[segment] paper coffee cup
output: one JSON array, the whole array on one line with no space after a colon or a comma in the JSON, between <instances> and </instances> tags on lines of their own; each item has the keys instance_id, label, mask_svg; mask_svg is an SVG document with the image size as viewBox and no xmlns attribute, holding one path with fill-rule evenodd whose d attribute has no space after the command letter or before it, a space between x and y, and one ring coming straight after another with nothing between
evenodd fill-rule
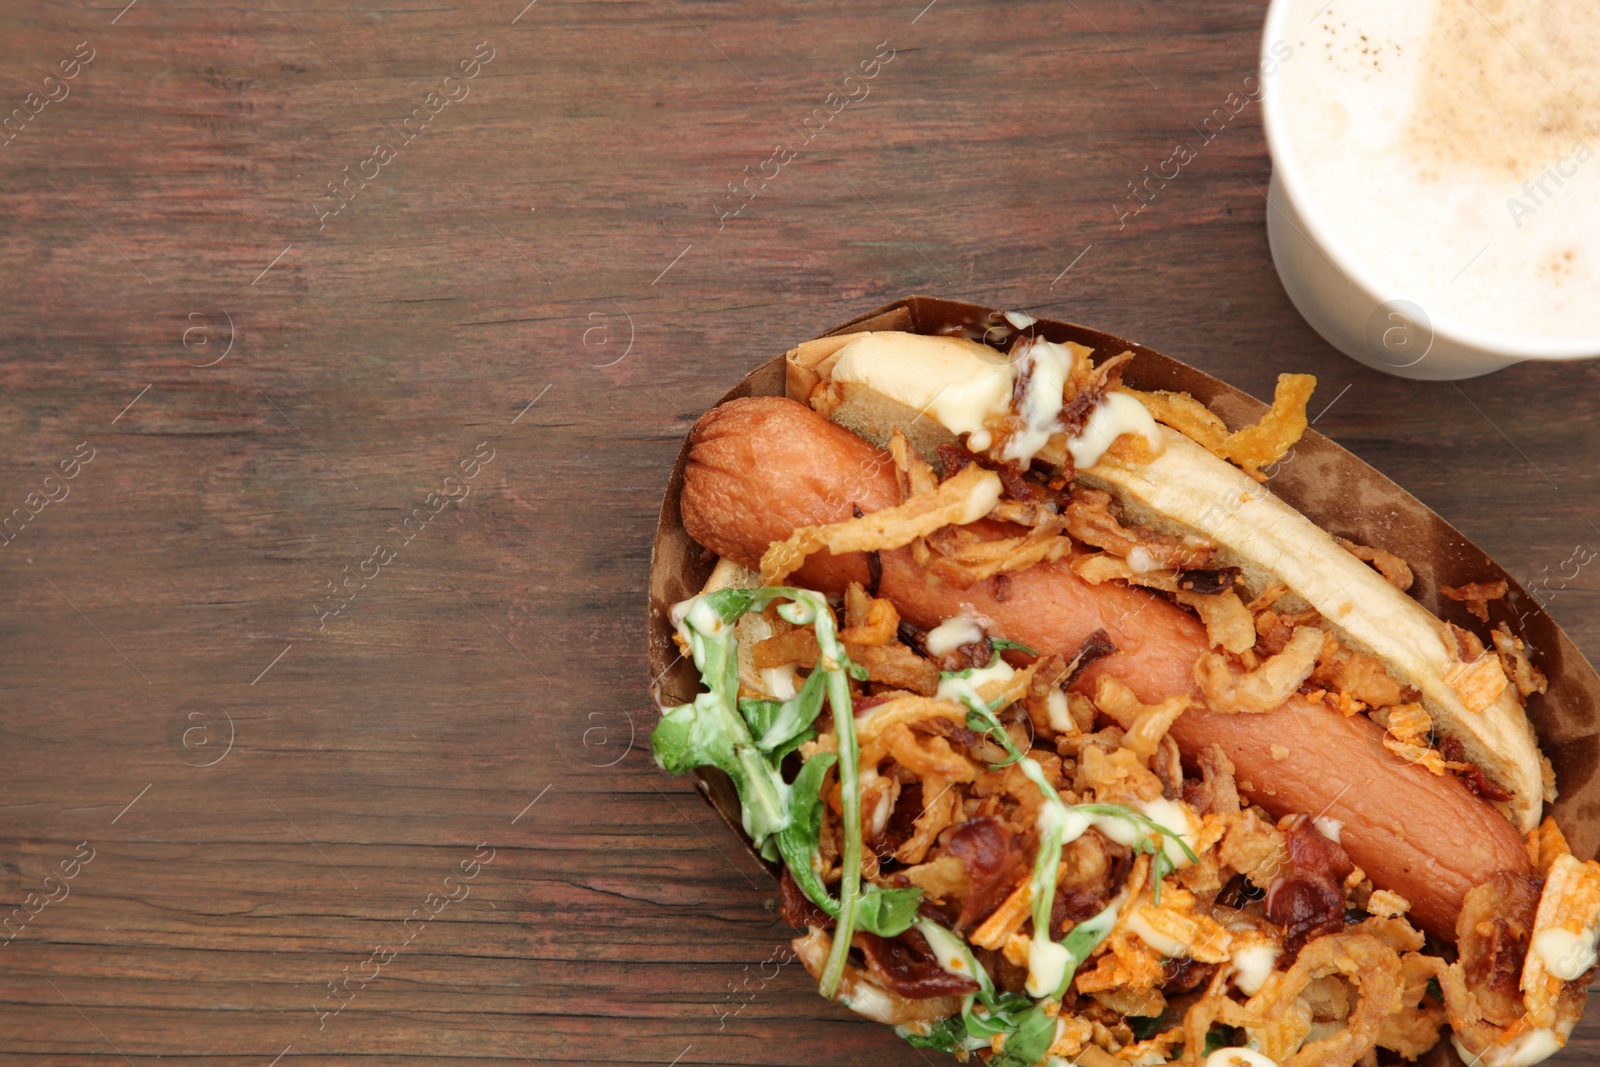
<instances>
[{"instance_id":1,"label":"paper coffee cup","mask_svg":"<svg viewBox=\"0 0 1600 1067\"><path fill-rule=\"evenodd\" d=\"M1600 9L1589 0L1505 0L1497 5L1450 0L1395 4L1388 0L1272 0L1265 24L1261 60L1275 63L1277 76L1263 79L1263 124L1273 164L1267 216L1270 247L1282 284L1300 313L1341 352L1378 370L1413 379L1450 380L1486 374L1524 360L1563 360L1600 356Z\"/></svg>"}]
</instances>

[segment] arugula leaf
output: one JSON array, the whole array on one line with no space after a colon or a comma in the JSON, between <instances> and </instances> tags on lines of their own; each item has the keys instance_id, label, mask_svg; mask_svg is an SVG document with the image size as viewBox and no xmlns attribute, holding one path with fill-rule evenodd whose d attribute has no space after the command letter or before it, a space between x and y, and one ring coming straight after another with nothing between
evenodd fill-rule
<instances>
[{"instance_id":1,"label":"arugula leaf","mask_svg":"<svg viewBox=\"0 0 1600 1067\"><path fill-rule=\"evenodd\" d=\"M1033 1008L1019 1023L1015 1031L1007 1035L1003 1049L989 1060L988 1067L1036 1067L1045 1057L1056 1033L1056 1016L1047 1014L1042 1004Z\"/></svg>"},{"instance_id":2,"label":"arugula leaf","mask_svg":"<svg viewBox=\"0 0 1600 1067\"><path fill-rule=\"evenodd\" d=\"M815 739L818 735L814 728L807 728L795 737L772 751L769 755L769 759L775 767L780 767L786 757L806 743Z\"/></svg>"},{"instance_id":3,"label":"arugula leaf","mask_svg":"<svg viewBox=\"0 0 1600 1067\"><path fill-rule=\"evenodd\" d=\"M932 1025L926 1034L917 1033L904 1024L895 1027L895 1032L914 1047L935 1049L947 1053L955 1053L963 1047L967 1035L961 1017L957 1015L946 1018Z\"/></svg>"},{"instance_id":4,"label":"arugula leaf","mask_svg":"<svg viewBox=\"0 0 1600 1067\"><path fill-rule=\"evenodd\" d=\"M813 724L821 711L825 687L826 671L816 668L808 677L798 692L786 701L741 701L741 708L750 724L757 748L769 754L790 742Z\"/></svg>"},{"instance_id":5,"label":"arugula leaf","mask_svg":"<svg viewBox=\"0 0 1600 1067\"><path fill-rule=\"evenodd\" d=\"M1227 1036L1221 1028L1214 1028L1207 1033L1203 1049L1202 1056L1209 1056L1213 1053L1227 1046Z\"/></svg>"},{"instance_id":6,"label":"arugula leaf","mask_svg":"<svg viewBox=\"0 0 1600 1067\"><path fill-rule=\"evenodd\" d=\"M789 823L789 787L756 747L746 721L738 707L738 664L734 622L756 599L756 590L724 589L684 604L680 625L707 690L688 703L665 711L650 739L657 764L672 773L682 773L698 766L716 766L730 776L740 797L743 828L759 850L768 851L767 839Z\"/></svg>"},{"instance_id":7,"label":"arugula leaf","mask_svg":"<svg viewBox=\"0 0 1600 1067\"><path fill-rule=\"evenodd\" d=\"M821 798L821 789L826 773L838 762L835 753L819 752L804 764L790 789L790 825L776 835L778 847L796 883L811 901L834 917L838 917L840 905L830 894L815 868L815 860L824 810Z\"/></svg>"},{"instance_id":8,"label":"arugula leaf","mask_svg":"<svg viewBox=\"0 0 1600 1067\"><path fill-rule=\"evenodd\" d=\"M916 919L923 892L920 887L888 889L873 886L868 888L857 904L855 915L858 928L885 937L894 937L910 928Z\"/></svg>"},{"instance_id":9,"label":"arugula leaf","mask_svg":"<svg viewBox=\"0 0 1600 1067\"><path fill-rule=\"evenodd\" d=\"M1162 1016L1131 1016L1126 1019L1135 1039L1142 1042L1152 1038L1162 1031Z\"/></svg>"},{"instance_id":10,"label":"arugula leaf","mask_svg":"<svg viewBox=\"0 0 1600 1067\"><path fill-rule=\"evenodd\" d=\"M990 646L995 651L1016 650L1035 656L1040 655L1037 651L1019 642L1003 638L990 638Z\"/></svg>"}]
</instances>

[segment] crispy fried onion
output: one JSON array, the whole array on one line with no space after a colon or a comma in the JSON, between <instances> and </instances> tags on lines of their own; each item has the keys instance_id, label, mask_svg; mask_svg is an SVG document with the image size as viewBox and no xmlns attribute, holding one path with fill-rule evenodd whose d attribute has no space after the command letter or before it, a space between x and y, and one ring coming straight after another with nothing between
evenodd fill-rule
<instances>
[{"instance_id":1,"label":"crispy fried onion","mask_svg":"<svg viewBox=\"0 0 1600 1067\"><path fill-rule=\"evenodd\" d=\"M994 473L973 465L926 492L914 493L901 504L860 517L826 525L798 527L787 540L770 545L762 557L760 570L763 584L779 584L802 565L809 556L824 549L836 554L900 548L942 527L971 523L987 514L1001 497L1001 481Z\"/></svg>"},{"instance_id":2,"label":"crispy fried onion","mask_svg":"<svg viewBox=\"0 0 1600 1067\"><path fill-rule=\"evenodd\" d=\"M1279 374L1271 407L1255 425L1245 427L1229 435L1222 443L1218 455L1234 463L1261 482L1267 480L1258 468L1280 461L1301 437L1307 426L1305 407L1316 385L1315 376L1300 374Z\"/></svg>"},{"instance_id":3,"label":"crispy fried onion","mask_svg":"<svg viewBox=\"0 0 1600 1067\"><path fill-rule=\"evenodd\" d=\"M870 681L930 697L938 686L938 669L898 640L899 614L887 598L872 599L858 583L851 583L846 592L845 626L839 635L852 659L867 670ZM770 610L761 617L773 635L751 646L751 664L758 670L794 665L808 669L815 668L821 655L812 627L793 627Z\"/></svg>"},{"instance_id":4,"label":"crispy fried onion","mask_svg":"<svg viewBox=\"0 0 1600 1067\"><path fill-rule=\"evenodd\" d=\"M1508 591L1508 582L1502 579L1491 582L1469 582L1457 587L1440 585L1440 593L1451 600L1465 603L1469 612L1484 623L1489 621L1487 606L1489 602L1504 597Z\"/></svg>"},{"instance_id":5,"label":"crispy fried onion","mask_svg":"<svg viewBox=\"0 0 1600 1067\"><path fill-rule=\"evenodd\" d=\"M1241 655L1253 648L1257 639L1255 620L1236 593L1231 589L1218 593L1207 594L1183 590L1181 586L1176 595L1178 602L1196 611L1206 628L1211 648L1221 648L1236 655Z\"/></svg>"},{"instance_id":6,"label":"crispy fried onion","mask_svg":"<svg viewBox=\"0 0 1600 1067\"><path fill-rule=\"evenodd\" d=\"M1386 550L1365 546L1344 538L1337 538L1339 544L1357 558L1369 563L1391 584L1402 592L1409 591L1414 581L1414 576L1411 568L1403 558Z\"/></svg>"},{"instance_id":7,"label":"crispy fried onion","mask_svg":"<svg viewBox=\"0 0 1600 1067\"><path fill-rule=\"evenodd\" d=\"M1214 711L1226 713L1258 713L1271 710L1283 704L1311 674L1323 646L1324 632L1316 627L1297 627L1283 651L1269 658L1253 671L1245 674L1236 673L1224 654L1209 652L1197 659L1194 675L1207 704Z\"/></svg>"},{"instance_id":8,"label":"crispy fried onion","mask_svg":"<svg viewBox=\"0 0 1600 1067\"><path fill-rule=\"evenodd\" d=\"M1111 496L1108 492L1092 489L1076 489L1065 511L1066 530L1079 541L1129 560L1136 571L1160 569L1205 570L1215 565L1216 545L1198 538L1188 539L1175 537L1144 526L1126 527L1111 511Z\"/></svg>"},{"instance_id":9,"label":"crispy fried onion","mask_svg":"<svg viewBox=\"0 0 1600 1067\"><path fill-rule=\"evenodd\" d=\"M1183 392L1126 390L1140 400L1156 420L1178 431L1219 457L1234 463L1259 480L1265 480L1259 469L1282 459L1299 440L1307 426L1305 407L1317 382L1313 376L1297 374L1280 374L1271 407L1258 423L1230 434L1225 423L1195 398Z\"/></svg>"},{"instance_id":10,"label":"crispy fried onion","mask_svg":"<svg viewBox=\"0 0 1600 1067\"><path fill-rule=\"evenodd\" d=\"M856 966L846 964L836 1000L858 1014L882 1023L897 1025L921 1021L930 1022L945 1018L961 1010L961 998L955 995L917 999L903 997L886 988ZM793 948L814 980L820 981L832 943L832 937L824 930L813 928L806 935L792 941Z\"/></svg>"},{"instance_id":11,"label":"crispy fried onion","mask_svg":"<svg viewBox=\"0 0 1600 1067\"><path fill-rule=\"evenodd\" d=\"M1069 565L1072 571L1089 584L1096 585L1112 580L1121 580L1129 584L1174 593L1179 590L1180 572L1172 569L1154 569L1147 571L1138 571L1124 558L1107 552L1086 554L1073 559Z\"/></svg>"},{"instance_id":12,"label":"crispy fried onion","mask_svg":"<svg viewBox=\"0 0 1600 1067\"><path fill-rule=\"evenodd\" d=\"M1156 420L1176 430L1215 454L1221 455L1222 445L1229 435L1226 423L1188 393L1160 390L1145 392L1133 390L1122 387L1142 403Z\"/></svg>"},{"instance_id":13,"label":"crispy fried onion","mask_svg":"<svg viewBox=\"0 0 1600 1067\"><path fill-rule=\"evenodd\" d=\"M919 563L958 588L968 588L977 582L1001 573L1021 570L1043 561L1059 559L1070 552L1072 542L1061 534L1065 522L1058 516L1051 516L1042 520L1024 535L1010 538L986 538L968 529L953 525L937 530L913 544L913 550Z\"/></svg>"},{"instance_id":14,"label":"crispy fried onion","mask_svg":"<svg viewBox=\"0 0 1600 1067\"><path fill-rule=\"evenodd\" d=\"M1534 693L1544 693L1547 689L1547 678L1532 663L1524 642L1512 633L1508 624L1502 621L1492 630L1491 637L1495 648L1501 659L1502 665L1520 697L1524 699Z\"/></svg>"},{"instance_id":15,"label":"crispy fried onion","mask_svg":"<svg viewBox=\"0 0 1600 1067\"><path fill-rule=\"evenodd\" d=\"M1406 982L1401 957L1394 948L1369 932L1347 932L1322 936L1309 944L1288 971L1273 971L1258 993L1242 1006L1212 990L1188 1010L1184 1027L1186 1034L1198 1033L1201 1041L1188 1043L1196 1051L1203 1045L1203 1035L1214 1022L1246 1028L1261 1053L1287 1067L1350 1067L1374 1048L1383 1037L1392 1017L1405 1011ZM1306 1042L1311 1030L1311 1013L1296 1006L1300 997L1315 980L1336 974L1359 987L1360 997L1349 1011L1344 1027L1330 1036ZM1200 1059L1186 1057L1184 1063L1199 1064Z\"/></svg>"},{"instance_id":16,"label":"crispy fried onion","mask_svg":"<svg viewBox=\"0 0 1600 1067\"><path fill-rule=\"evenodd\" d=\"M1310 679L1314 683L1344 696L1369 707L1380 708L1402 703L1405 691L1376 657L1348 648L1331 635L1325 641Z\"/></svg>"},{"instance_id":17,"label":"crispy fried onion","mask_svg":"<svg viewBox=\"0 0 1600 1067\"><path fill-rule=\"evenodd\" d=\"M1194 703L1188 694L1175 695L1153 705L1144 705L1127 685L1110 675L1103 675L1098 681L1094 699L1095 705L1125 729L1122 748L1132 752L1139 761L1148 763L1174 721Z\"/></svg>"}]
</instances>

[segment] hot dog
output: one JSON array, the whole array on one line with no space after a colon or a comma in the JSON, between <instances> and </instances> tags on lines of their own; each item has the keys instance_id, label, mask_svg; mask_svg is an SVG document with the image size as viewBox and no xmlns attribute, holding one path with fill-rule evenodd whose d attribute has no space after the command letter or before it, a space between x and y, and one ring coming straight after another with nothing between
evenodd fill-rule
<instances>
[{"instance_id":1,"label":"hot dog","mask_svg":"<svg viewBox=\"0 0 1600 1067\"><path fill-rule=\"evenodd\" d=\"M1451 941L1465 894L1500 870L1527 871L1527 851L1514 827L1454 779L1397 761L1378 741L1382 731L1364 717L1332 716L1296 697L1274 712L1249 718L1190 709L1173 724L1172 733L1187 756L1219 743L1265 809L1276 815L1314 812L1340 821L1343 848L1376 882L1405 896L1420 926ZM788 537L797 526L834 522L897 502L893 463L886 454L799 404L783 398L747 398L714 409L695 425L681 506L686 529L702 546L753 569L769 545ZM1204 629L1193 616L1146 590L1114 585L1089 586L1062 563L1043 563L1011 576L1006 600L995 600L992 580L965 590L931 582L906 549L882 553L881 590L908 620L929 629L967 609L994 620L999 633L1036 649L1070 656L1094 631L1105 629L1118 651L1090 666L1074 685L1089 693L1102 673L1120 678L1148 703L1195 688L1189 667L1207 648ZM818 554L794 577L799 584L841 595L849 582L868 582L866 559ZM840 500L836 487L854 474L849 500ZM1272 744L1288 751L1275 759Z\"/></svg>"},{"instance_id":2,"label":"hot dog","mask_svg":"<svg viewBox=\"0 0 1600 1067\"><path fill-rule=\"evenodd\" d=\"M1256 472L1303 429L1308 382L1294 382L1259 425L1231 430L1190 398L1123 388L1118 364L1025 329L1006 353L955 337L867 334L810 343L790 354L788 396L734 400L706 414L691 431L678 509L685 532L722 559L702 594L673 607L680 649L699 669L707 691L664 712L651 746L664 769L718 766L737 788L745 835L783 870L783 914L810 931L794 945L824 994L925 1046L986 1056L991 1067L1033 1067L1049 1060L1349 1067L1381 1046L1412 1060L1434 1046L1446 1021L1461 1056L1495 1067L1535 1063L1561 1046L1580 1014L1600 924L1600 864L1578 862L1542 806L1554 795L1521 703L1541 682L1509 630L1482 637L1442 623L1403 592L1410 573L1396 556L1336 541L1260 486Z\"/></svg>"}]
</instances>

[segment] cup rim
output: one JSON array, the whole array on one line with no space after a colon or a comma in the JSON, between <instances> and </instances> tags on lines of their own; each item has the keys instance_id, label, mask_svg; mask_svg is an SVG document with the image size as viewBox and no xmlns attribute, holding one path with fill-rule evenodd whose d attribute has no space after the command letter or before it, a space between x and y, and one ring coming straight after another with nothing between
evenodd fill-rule
<instances>
[{"instance_id":1,"label":"cup rim","mask_svg":"<svg viewBox=\"0 0 1600 1067\"><path fill-rule=\"evenodd\" d=\"M1331 230L1308 191L1304 167L1290 147L1286 117L1273 85L1279 78L1260 78L1262 124L1274 176L1308 232L1307 236L1328 258L1338 272L1383 303L1411 298L1384 281ZM1532 339L1472 325L1425 308L1432 336L1494 356L1515 360L1565 361L1600 356L1600 333L1572 337ZM1270 0L1257 60L1265 65L1272 43L1289 37L1284 27L1297 0Z\"/></svg>"}]
</instances>

